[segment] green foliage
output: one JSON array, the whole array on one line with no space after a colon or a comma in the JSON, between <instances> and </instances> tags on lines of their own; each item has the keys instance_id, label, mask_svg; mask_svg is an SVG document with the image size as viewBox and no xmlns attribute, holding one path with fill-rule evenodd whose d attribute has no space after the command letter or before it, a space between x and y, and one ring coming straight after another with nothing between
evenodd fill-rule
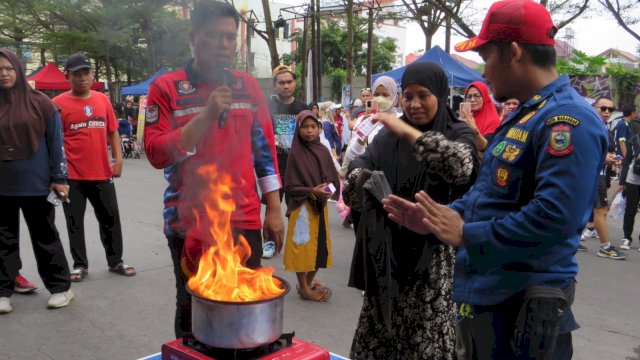
<instances>
[{"instance_id":1,"label":"green foliage","mask_svg":"<svg viewBox=\"0 0 640 360\"><path fill-rule=\"evenodd\" d=\"M333 69L333 71L327 75L329 76L331 83L331 98L336 99L340 99L342 92L342 85L346 82L347 73L345 69Z\"/></svg>"},{"instance_id":2,"label":"green foliage","mask_svg":"<svg viewBox=\"0 0 640 360\"><path fill-rule=\"evenodd\" d=\"M573 51L573 56L567 60L561 60L557 61L556 68L560 74L575 75L595 75L602 74L602 70L606 63L606 58L595 56L588 56L583 52L576 50Z\"/></svg>"},{"instance_id":3,"label":"green foliage","mask_svg":"<svg viewBox=\"0 0 640 360\"><path fill-rule=\"evenodd\" d=\"M342 20L328 20L323 23L321 33L322 61L322 73L331 77L336 69L346 70L347 66L346 60L347 56L346 48L347 40L347 31ZM373 74L392 70L392 65L395 61L396 51L395 39L389 38L379 38L374 36L373 43ZM366 44L367 40L366 20L354 16L354 64L353 69L356 76L366 74L367 54ZM300 64L303 58L302 53L302 46L298 45L296 52L281 55L281 62L288 64L295 63ZM299 31L292 35L293 40L301 44L303 36ZM307 49L311 48L310 35L308 41Z\"/></svg>"},{"instance_id":4,"label":"green foliage","mask_svg":"<svg viewBox=\"0 0 640 360\"><path fill-rule=\"evenodd\" d=\"M183 66L190 53L187 38L189 27L188 21L178 18L178 12L169 5L176 5L183 1L171 0L106 0L84 1L18 0L9 0L0 3L0 45L18 49L28 48L32 53L44 52L47 57L46 61L53 61L59 64L69 55L76 52L83 52L96 61L98 75L103 78L107 77L111 80L136 82L144 79L159 68L164 66L169 68Z\"/></svg>"},{"instance_id":5,"label":"green foliage","mask_svg":"<svg viewBox=\"0 0 640 360\"><path fill-rule=\"evenodd\" d=\"M640 70L636 69L627 69L621 64L615 64L607 67L606 72L607 75L611 76L615 84L616 93L614 97L618 99L618 104L625 104L634 103L636 92L636 88L640 82Z\"/></svg>"}]
</instances>

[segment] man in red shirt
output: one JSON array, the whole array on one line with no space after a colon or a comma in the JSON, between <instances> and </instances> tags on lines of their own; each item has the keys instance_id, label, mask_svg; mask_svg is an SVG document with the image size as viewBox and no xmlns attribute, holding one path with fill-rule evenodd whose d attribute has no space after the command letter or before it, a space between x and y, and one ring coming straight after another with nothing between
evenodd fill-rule
<instances>
[{"instance_id":1,"label":"man in red shirt","mask_svg":"<svg viewBox=\"0 0 640 360\"><path fill-rule=\"evenodd\" d=\"M202 0L196 2L191 13L191 29L189 36L194 56L184 68L161 75L150 85L145 118L144 139L147 158L154 167L163 169L168 185L164 197L164 230L173 261L177 295L176 300L175 329L176 337L181 337L191 330L191 298L185 287L189 277L195 272L202 249L203 235L198 232L197 214L202 214L206 200L199 194L209 180L198 175L198 169L205 165L215 165L219 174L229 176L234 185L232 193L235 209L230 219L235 239L243 235L252 251L245 265L249 268L260 267L263 237L274 239L278 253L281 249L284 229L279 196L280 183L272 122L268 107L257 80L248 74L229 69L236 55L239 15L233 6L219 1ZM263 227L260 216L261 205L256 188L265 196L266 212Z\"/></svg>"},{"instance_id":2,"label":"man in red shirt","mask_svg":"<svg viewBox=\"0 0 640 360\"><path fill-rule=\"evenodd\" d=\"M90 60L83 54L74 54L65 61L65 74L71 85L71 91L64 93L52 100L60 107L63 125L64 145L67 158L69 174L69 203L65 203L63 207L66 219L71 251L74 262L71 281L81 281L88 273L88 267L84 231L84 217L87 198L93 207L99 224L101 242L105 249L109 271L126 276L135 276L135 269L122 261L123 248L122 233L115 189L113 179L121 176L123 162L117 120L110 101L104 94L91 90L93 79L93 73ZM107 138L115 163L111 164L108 153Z\"/></svg>"}]
</instances>

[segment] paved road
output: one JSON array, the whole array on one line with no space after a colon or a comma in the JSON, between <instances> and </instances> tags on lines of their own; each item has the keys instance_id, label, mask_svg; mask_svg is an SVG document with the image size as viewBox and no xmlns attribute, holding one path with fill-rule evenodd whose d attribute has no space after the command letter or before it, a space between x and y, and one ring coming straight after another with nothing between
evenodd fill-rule
<instances>
[{"instance_id":1,"label":"paved road","mask_svg":"<svg viewBox=\"0 0 640 360\"><path fill-rule=\"evenodd\" d=\"M136 359L159 351L162 343L173 339L174 288L170 257L162 231L162 194L165 184L161 172L150 167L145 160L126 159L123 178L116 181L125 241L125 260L136 267L138 276L125 278L108 272L91 207L87 209L86 230L90 264L90 275L84 282L72 285L76 298L69 307L57 310L46 310L47 290L41 290L32 295L14 295L12 299L13 313L0 316L0 359L22 360L43 359ZM636 246L630 253L627 261L606 260L596 256L597 240L589 239L586 244L591 251L578 254L581 267L574 310L582 328L574 333L575 359L640 359L640 291L638 285L640 270L640 254ZM319 273L319 279L333 288L333 298L327 303L314 303L300 300L293 291L286 296L284 331L295 331L299 338L319 344L338 354L348 354L362 301L360 291L346 287L354 239L352 230L342 228L335 211L330 211L334 261L334 268ZM22 244L23 274L42 285L38 277L27 229L22 225ZM284 271L281 256L264 262L276 268L276 273L295 285L295 276ZM69 259L68 240L62 212L59 208L56 221ZM611 237L617 242L621 237L621 222L610 220Z\"/></svg>"}]
</instances>

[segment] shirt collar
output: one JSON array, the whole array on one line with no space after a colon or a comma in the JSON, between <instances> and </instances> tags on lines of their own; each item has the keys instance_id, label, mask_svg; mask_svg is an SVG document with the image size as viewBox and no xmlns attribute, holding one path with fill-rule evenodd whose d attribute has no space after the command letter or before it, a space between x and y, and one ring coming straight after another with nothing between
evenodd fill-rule
<instances>
[{"instance_id":1,"label":"shirt collar","mask_svg":"<svg viewBox=\"0 0 640 360\"><path fill-rule=\"evenodd\" d=\"M569 85L570 81L569 77L566 75L561 75L550 83L544 87L540 89L529 99L525 103L523 107L531 107L535 106L552 95L554 91L558 88Z\"/></svg>"}]
</instances>

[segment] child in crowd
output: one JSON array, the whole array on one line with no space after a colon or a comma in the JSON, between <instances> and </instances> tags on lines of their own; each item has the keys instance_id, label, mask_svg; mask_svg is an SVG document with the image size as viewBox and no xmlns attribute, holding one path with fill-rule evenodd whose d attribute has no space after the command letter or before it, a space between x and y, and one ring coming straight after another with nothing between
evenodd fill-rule
<instances>
[{"instance_id":1,"label":"child in crowd","mask_svg":"<svg viewBox=\"0 0 640 360\"><path fill-rule=\"evenodd\" d=\"M298 279L298 291L301 299L322 302L327 301L331 295L331 289L313 280L319 268L328 268L332 265L330 234L328 221L327 202L329 198L337 199L339 194L336 190L340 188L339 179L330 151L320 142L320 135L323 130L322 123L314 112L306 110L297 115L297 131L293 139L284 179L285 197L287 205L286 215L289 219L285 245L284 263L286 271L295 271Z\"/></svg>"}]
</instances>

